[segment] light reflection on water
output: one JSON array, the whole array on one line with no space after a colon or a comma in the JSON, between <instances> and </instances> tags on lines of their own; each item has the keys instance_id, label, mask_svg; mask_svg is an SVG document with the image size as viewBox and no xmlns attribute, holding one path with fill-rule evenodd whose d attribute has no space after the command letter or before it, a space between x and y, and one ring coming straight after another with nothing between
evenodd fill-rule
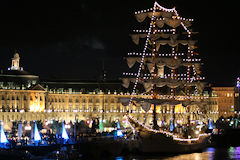
<instances>
[{"instance_id":1,"label":"light reflection on water","mask_svg":"<svg viewBox=\"0 0 240 160\"><path fill-rule=\"evenodd\" d=\"M201 152L186 154L177 155L173 156L139 156L121 157L116 157L116 160L126 160L124 159L131 160L217 160L240 159L240 147L231 147L229 148L207 148L205 151Z\"/></svg>"}]
</instances>

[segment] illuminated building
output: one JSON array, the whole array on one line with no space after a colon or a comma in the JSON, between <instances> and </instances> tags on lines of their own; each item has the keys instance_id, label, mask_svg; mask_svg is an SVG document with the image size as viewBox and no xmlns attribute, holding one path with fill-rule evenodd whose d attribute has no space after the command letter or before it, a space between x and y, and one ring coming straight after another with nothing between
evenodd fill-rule
<instances>
[{"instance_id":1,"label":"illuminated building","mask_svg":"<svg viewBox=\"0 0 240 160\"><path fill-rule=\"evenodd\" d=\"M13 59L12 57L11 67L10 67L6 70L1 70L0 77L0 88L3 89L12 89L17 90L29 88L35 85L39 82L39 76L34 75L29 73L29 72L23 70L23 67L20 67L20 57L18 53L15 53Z\"/></svg>"},{"instance_id":2,"label":"illuminated building","mask_svg":"<svg viewBox=\"0 0 240 160\"><path fill-rule=\"evenodd\" d=\"M15 54L13 60L12 66L8 71L0 73L0 120L7 124L11 124L12 121L52 120L53 119L61 121L89 120L97 118L111 121L122 120L126 112L130 112L133 117L142 121L145 113L140 106L125 107L117 100L122 97L130 97L130 93L123 87L120 81L106 81L102 82L58 80L47 80L39 81L39 77L31 74L23 70L19 65L20 56ZM208 105L205 107L208 117L205 119L210 118L215 121L218 117L218 108L216 100L217 97L208 97ZM170 121L171 108L165 105L163 109L158 109L158 117L167 121ZM175 112L178 112L177 117L180 122L184 115L184 108L181 106L177 106ZM148 113L147 120L150 124L152 118L151 109ZM138 95L141 97L148 97L145 95ZM194 108L192 108L192 109L194 113Z\"/></svg>"},{"instance_id":3,"label":"illuminated building","mask_svg":"<svg viewBox=\"0 0 240 160\"><path fill-rule=\"evenodd\" d=\"M223 116L226 117L230 116L234 116L236 110L237 111L238 111L239 103L239 93L236 87L212 87L213 93L217 95L218 97L218 104L219 116Z\"/></svg>"}]
</instances>

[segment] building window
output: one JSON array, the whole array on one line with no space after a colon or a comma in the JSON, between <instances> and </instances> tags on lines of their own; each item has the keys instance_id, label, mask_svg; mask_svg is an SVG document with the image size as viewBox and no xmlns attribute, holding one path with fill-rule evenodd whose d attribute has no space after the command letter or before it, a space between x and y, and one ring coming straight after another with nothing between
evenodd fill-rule
<instances>
[{"instance_id":1,"label":"building window","mask_svg":"<svg viewBox=\"0 0 240 160\"><path fill-rule=\"evenodd\" d=\"M99 103L99 99L96 99L96 103Z\"/></svg>"},{"instance_id":2,"label":"building window","mask_svg":"<svg viewBox=\"0 0 240 160\"><path fill-rule=\"evenodd\" d=\"M92 99L89 99L89 103L92 103Z\"/></svg>"},{"instance_id":3,"label":"building window","mask_svg":"<svg viewBox=\"0 0 240 160\"><path fill-rule=\"evenodd\" d=\"M114 99L111 99L111 103L114 103Z\"/></svg>"}]
</instances>

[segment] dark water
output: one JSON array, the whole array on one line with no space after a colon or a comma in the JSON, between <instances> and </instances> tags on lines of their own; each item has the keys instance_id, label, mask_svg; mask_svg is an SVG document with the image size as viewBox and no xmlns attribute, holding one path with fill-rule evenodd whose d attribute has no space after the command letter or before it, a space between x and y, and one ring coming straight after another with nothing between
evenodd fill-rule
<instances>
[{"instance_id":1,"label":"dark water","mask_svg":"<svg viewBox=\"0 0 240 160\"><path fill-rule=\"evenodd\" d=\"M227 159L236 160L240 159L240 147L232 147L228 148L207 148L205 151L201 152L186 154L177 155L165 156L155 156L139 156L135 155L123 157L117 157L114 159L119 160L159 160L229 160Z\"/></svg>"}]
</instances>

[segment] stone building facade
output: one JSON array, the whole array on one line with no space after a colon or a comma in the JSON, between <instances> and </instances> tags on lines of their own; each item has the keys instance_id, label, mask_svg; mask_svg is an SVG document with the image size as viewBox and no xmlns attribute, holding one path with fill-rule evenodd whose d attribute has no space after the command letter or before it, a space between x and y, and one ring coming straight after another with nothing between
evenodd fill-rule
<instances>
[{"instance_id":1,"label":"stone building facade","mask_svg":"<svg viewBox=\"0 0 240 160\"><path fill-rule=\"evenodd\" d=\"M0 89L0 120L6 123L13 121L15 121L52 120L52 119L57 120L73 121L78 120L89 120L97 118L106 120L110 121L121 120L128 111L134 117L143 122L145 117L150 124L152 120L152 109L148 112L146 117L144 110L139 106L123 106L121 102L118 101L119 98L128 98L131 96L128 94L123 94L111 92L105 93L102 92L98 93L92 92L87 94L85 93L56 93L44 90L12 90ZM190 119L194 120L195 119L205 118L205 120L210 119L215 121L218 117L218 112L217 97L209 97L207 100L208 104L205 108L206 112L206 116L204 118L197 107L193 106L189 108L190 115ZM173 112L177 113L175 118L183 123L187 118L186 110L184 107L179 111L174 111L172 106L164 105L166 106L157 106L157 110L159 121L162 120L169 122L172 117Z\"/></svg>"},{"instance_id":2,"label":"stone building facade","mask_svg":"<svg viewBox=\"0 0 240 160\"><path fill-rule=\"evenodd\" d=\"M217 95L218 97L218 104L219 116L227 117L232 116L234 116L235 113L239 111L239 93L238 88L234 87L212 87L213 93Z\"/></svg>"},{"instance_id":3,"label":"stone building facade","mask_svg":"<svg viewBox=\"0 0 240 160\"><path fill-rule=\"evenodd\" d=\"M122 120L127 111L129 113L135 118L143 122L151 124L152 118L153 107L146 113L139 105L124 106L119 102L119 98L129 98L130 94L121 87L121 82L98 82L62 81L58 81L48 80L39 82L38 76L33 75L25 71L19 66L20 62L19 63L20 57L16 53L12 59L12 67L8 69L10 72L0 74L0 120L6 124L11 124L12 121L27 121L40 120L44 121L47 120L72 121L89 120L97 118L107 120L109 121ZM196 97L191 97L196 100L204 99L207 103L204 109L200 109L196 106L192 106L188 108L181 106L174 107L169 105L157 106L157 115L159 123L162 121L169 123L175 112L175 118L177 123L185 123L189 115L191 120L203 119L206 123L210 119L215 121L218 117L218 110L217 97L206 95L208 96ZM146 98L146 95L138 95L138 97Z\"/></svg>"}]
</instances>

